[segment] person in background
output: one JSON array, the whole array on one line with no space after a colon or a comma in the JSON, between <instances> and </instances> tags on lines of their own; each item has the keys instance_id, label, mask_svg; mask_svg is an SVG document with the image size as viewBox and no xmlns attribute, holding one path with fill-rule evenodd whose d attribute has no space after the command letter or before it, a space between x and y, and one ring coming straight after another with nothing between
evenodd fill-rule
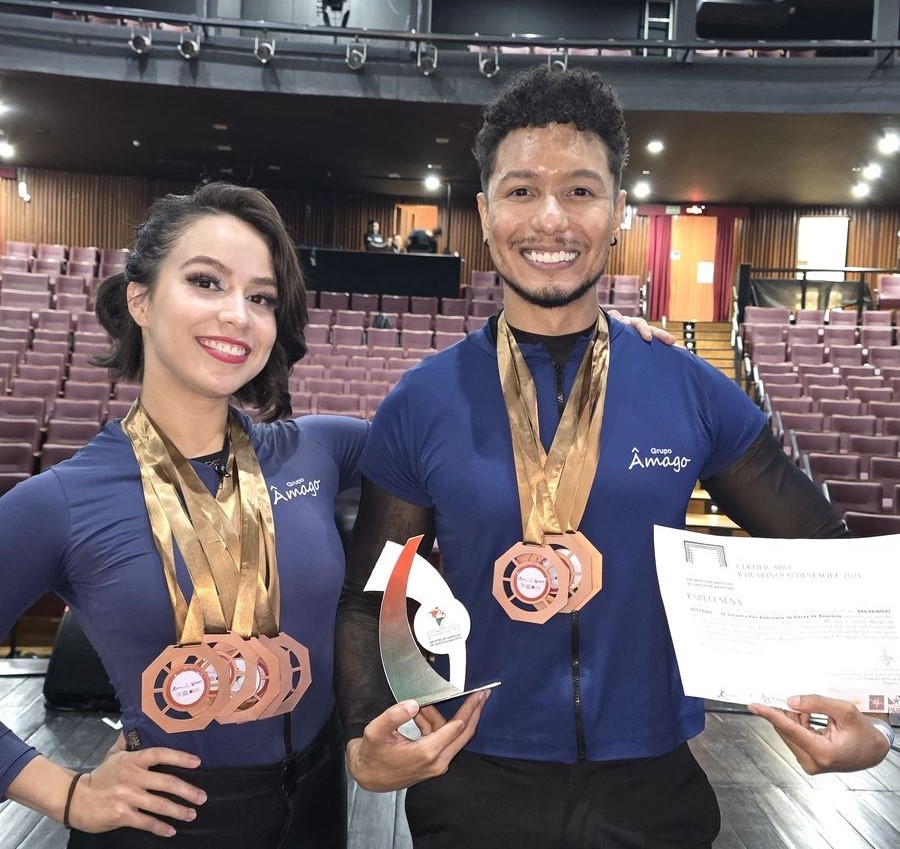
<instances>
[{"instance_id":1,"label":"person in background","mask_svg":"<svg viewBox=\"0 0 900 849\"><path fill-rule=\"evenodd\" d=\"M426 229L416 229L410 232L406 244L406 251L409 253L427 253L436 254L438 246L437 237L442 234L442 230L439 226L432 230Z\"/></svg>"},{"instance_id":2,"label":"person in background","mask_svg":"<svg viewBox=\"0 0 900 849\"><path fill-rule=\"evenodd\" d=\"M99 363L123 379L142 381L139 399L125 419L108 422L98 436L72 458L19 484L0 499L0 579L0 631L6 633L22 611L45 592L54 591L68 604L103 661L122 707L123 736L98 767L82 775L48 759L0 725L0 793L71 827L71 849L179 847L183 849L344 849L347 825L344 757L334 707L332 676L335 616L346 560L333 512L337 493L357 484L356 466L369 426L352 418L311 416L290 420L289 370L305 354L306 295L296 253L274 206L256 189L211 182L187 196L168 195L154 203L119 274L102 283L96 311L113 344ZM258 412L262 425L229 404L232 398Z\"/></svg>"},{"instance_id":3,"label":"person in background","mask_svg":"<svg viewBox=\"0 0 900 849\"><path fill-rule=\"evenodd\" d=\"M620 101L598 74L541 67L516 77L486 109L475 147L483 184L478 203L484 238L504 285L504 309L459 343L411 368L379 407L361 463L363 487L338 622L337 683L350 775L371 791L407 788L406 812L416 849L709 849L720 827L719 809L711 786L686 743L704 727L704 701L684 695L654 568L653 525L681 527L694 486L699 479L722 510L754 536L842 538L847 530L812 482L786 457L762 414L737 385L696 355L653 342L649 345L598 306L595 284L617 243L626 198L621 186L628 144ZM413 699L394 704L378 657L378 594L363 589L386 540L403 543L421 534L426 555L437 537L444 580L472 617L466 648L466 682L503 682L459 701L421 708ZM750 710L770 721L808 773L865 769L880 762L890 749L890 727L845 701L808 694L790 698L791 712L755 705ZM411 741L397 730L414 718L422 737ZM829 717L822 734L810 729L811 712Z\"/></svg>"},{"instance_id":4,"label":"person in background","mask_svg":"<svg viewBox=\"0 0 900 849\"><path fill-rule=\"evenodd\" d=\"M385 241L380 231L380 225L378 221L370 220L364 238L364 247L366 251L382 252L389 250L389 246Z\"/></svg>"}]
</instances>

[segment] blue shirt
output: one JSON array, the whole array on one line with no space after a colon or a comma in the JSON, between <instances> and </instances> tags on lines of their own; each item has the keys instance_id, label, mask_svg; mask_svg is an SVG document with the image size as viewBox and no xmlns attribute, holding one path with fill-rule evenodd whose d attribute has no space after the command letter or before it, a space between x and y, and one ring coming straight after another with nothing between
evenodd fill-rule
<instances>
[{"instance_id":1,"label":"blue shirt","mask_svg":"<svg viewBox=\"0 0 900 849\"><path fill-rule=\"evenodd\" d=\"M205 767L273 764L285 757L284 717L227 725L212 723L202 731L167 734L141 712L141 673L166 646L176 642L174 618L158 553L153 543L136 458L118 422L111 422L76 456L20 484L0 499L0 585L0 632L6 633L23 610L46 591L55 591L69 605L101 657L122 706L124 732L137 731L142 747L165 746L197 754ZM357 483L357 462L369 429L367 423L345 417L317 416L256 426L242 415L267 483L273 510L281 594L281 629L309 648L313 681L291 716L294 750L301 750L313 739L333 710L332 679L335 613L345 572L345 556L333 516L336 493ZM37 753L0 724L0 794ZM196 462L194 467L211 490L219 483L215 471ZM190 597L190 583L176 546L179 581Z\"/></svg>"},{"instance_id":2,"label":"blue shirt","mask_svg":"<svg viewBox=\"0 0 900 849\"><path fill-rule=\"evenodd\" d=\"M587 760L607 760L655 756L665 753L703 729L703 702L684 697L655 573L652 525L682 527L694 482L722 471L738 459L759 435L766 419L735 383L692 354L657 343L646 344L633 331L611 320L610 366L597 473L580 529L603 554L603 588L578 615L580 692ZM573 615L559 613L542 626L510 620L492 594L494 561L523 536L508 419L497 371L496 348L487 325L480 331L408 371L379 408L360 466L373 483L406 502L433 508L444 577L471 615L472 630L467 642L467 685L502 680L486 705L470 750L490 755L570 763L578 759L573 677ZM543 344L522 344L522 351L536 384L541 441L548 450L559 420L554 368ZM584 336L573 349L563 374L566 397L588 341Z\"/></svg>"}]
</instances>

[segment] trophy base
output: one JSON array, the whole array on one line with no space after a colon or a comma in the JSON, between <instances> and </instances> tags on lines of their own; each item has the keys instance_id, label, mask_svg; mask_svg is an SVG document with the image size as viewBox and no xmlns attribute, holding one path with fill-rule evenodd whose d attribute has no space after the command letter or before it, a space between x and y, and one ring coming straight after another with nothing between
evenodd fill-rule
<instances>
[{"instance_id":1,"label":"trophy base","mask_svg":"<svg viewBox=\"0 0 900 849\"><path fill-rule=\"evenodd\" d=\"M418 696L412 695L405 695L402 699L398 697L398 702L408 698L413 699L422 707L443 702L455 698L463 697L480 691L494 688L500 685L501 681L496 681L479 686L461 690L450 685L438 691L432 691Z\"/></svg>"}]
</instances>

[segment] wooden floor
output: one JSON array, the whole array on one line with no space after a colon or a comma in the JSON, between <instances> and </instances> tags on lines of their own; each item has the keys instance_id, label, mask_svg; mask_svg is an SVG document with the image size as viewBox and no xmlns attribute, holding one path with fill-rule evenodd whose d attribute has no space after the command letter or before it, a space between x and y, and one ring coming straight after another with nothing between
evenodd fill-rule
<instances>
[{"instance_id":1,"label":"wooden floor","mask_svg":"<svg viewBox=\"0 0 900 849\"><path fill-rule=\"evenodd\" d=\"M736 711L720 712L711 705L706 731L692 742L692 748L716 789L722 810L723 827L715 849L897 849L900 845L900 753L892 752L884 763L868 772L808 777L796 766L792 756L765 722ZM117 733L96 714L50 714L43 709L42 676L0 677L0 719L45 754L72 767L90 767L99 761ZM403 793L372 794L353 785L350 790L350 849L408 849L412 846L403 811ZM66 834L63 827L10 802L0 803L0 849L58 849L65 846Z\"/></svg>"}]
</instances>

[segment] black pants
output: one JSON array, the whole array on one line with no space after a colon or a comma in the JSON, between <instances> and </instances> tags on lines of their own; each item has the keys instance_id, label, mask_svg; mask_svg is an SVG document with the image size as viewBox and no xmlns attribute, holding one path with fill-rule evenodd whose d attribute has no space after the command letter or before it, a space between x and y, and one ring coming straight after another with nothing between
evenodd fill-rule
<instances>
[{"instance_id":1,"label":"black pants","mask_svg":"<svg viewBox=\"0 0 900 849\"><path fill-rule=\"evenodd\" d=\"M160 768L206 791L208 800L196 808L198 817L191 823L168 820L178 831L174 838L158 837L144 831L126 828L100 834L89 834L72 830L67 849L345 849L347 840L347 798L343 746L337 724L333 719L306 749L273 766L243 768L183 769L165 766Z\"/></svg>"},{"instance_id":2,"label":"black pants","mask_svg":"<svg viewBox=\"0 0 900 849\"><path fill-rule=\"evenodd\" d=\"M407 791L406 808L415 849L622 849L709 849L721 826L718 806L710 784L685 743L662 757L626 761L565 764L525 761L459 753L444 776L417 784Z\"/></svg>"}]
</instances>

